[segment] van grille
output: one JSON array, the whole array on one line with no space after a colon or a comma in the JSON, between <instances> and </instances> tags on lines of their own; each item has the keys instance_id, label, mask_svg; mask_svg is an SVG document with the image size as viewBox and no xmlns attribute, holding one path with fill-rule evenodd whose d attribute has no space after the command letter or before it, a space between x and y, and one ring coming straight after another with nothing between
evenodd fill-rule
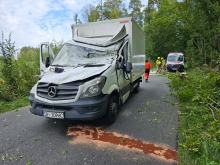
<instances>
[{"instance_id":1,"label":"van grille","mask_svg":"<svg viewBox=\"0 0 220 165\"><path fill-rule=\"evenodd\" d=\"M40 97L45 98L51 100L66 100L75 99L76 96L80 85L83 83L81 82L74 82L63 84L58 85L56 84L40 82L37 86L37 95ZM50 96L48 92L50 87L54 87L56 89L55 96L53 97Z\"/></svg>"}]
</instances>

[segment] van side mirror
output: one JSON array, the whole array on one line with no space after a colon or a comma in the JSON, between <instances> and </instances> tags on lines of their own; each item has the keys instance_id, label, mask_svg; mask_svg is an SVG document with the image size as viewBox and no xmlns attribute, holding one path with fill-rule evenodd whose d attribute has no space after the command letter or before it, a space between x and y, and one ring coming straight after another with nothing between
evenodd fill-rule
<instances>
[{"instance_id":1,"label":"van side mirror","mask_svg":"<svg viewBox=\"0 0 220 165\"><path fill-rule=\"evenodd\" d=\"M47 69L50 65L50 58L48 57L46 57L45 66Z\"/></svg>"},{"instance_id":2,"label":"van side mirror","mask_svg":"<svg viewBox=\"0 0 220 165\"><path fill-rule=\"evenodd\" d=\"M132 69L132 63L128 62L126 64L126 68L125 69L126 73L131 73Z\"/></svg>"}]
</instances>

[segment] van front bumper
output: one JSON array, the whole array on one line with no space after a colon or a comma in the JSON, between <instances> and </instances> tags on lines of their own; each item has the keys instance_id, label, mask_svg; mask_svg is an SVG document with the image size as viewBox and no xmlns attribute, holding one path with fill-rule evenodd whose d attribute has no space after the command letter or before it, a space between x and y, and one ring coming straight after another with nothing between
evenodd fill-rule
<instances>
[{"instance_id":1,"label":"van front bumper","mask_svg":"<svg viewBox=\"0 0 220 165\"><path fill-rule=\"evenodd\" d=\"M109 95L100 95L100 96L83 99L79 99L78 101L72 103L58 104L51 104L35 99L33 95L29 95L29 99L31 106L30 111L31 113L39 116L43 116L44 115L44 111L53 112L63 112L64 114L64 119L83 120L92 120L103 117L106 113L109 99Z\"/></svg>"},{"instance_id":2,"label":"van front bumper","mask_svg":"<svg viewBox=\"0 0 220 165\"><path fill-rule=\"evenodd\" d=\"M168 64L167 67L167 71L180 71L184 69L184 66L181 64Z\"/></svg>"}]
</instances>

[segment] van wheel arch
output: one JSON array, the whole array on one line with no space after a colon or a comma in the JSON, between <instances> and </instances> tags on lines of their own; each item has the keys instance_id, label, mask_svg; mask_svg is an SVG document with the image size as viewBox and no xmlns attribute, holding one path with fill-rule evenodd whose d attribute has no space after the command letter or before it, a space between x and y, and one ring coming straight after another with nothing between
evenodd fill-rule
<instances>
[{"instance_id":1,"label":"van wheel arch","mask_svg":"<svg viewBox=\"0 0 220 165\"><path fill-rule=\"evenodd\" d=\"M113 91L109 98L109 101L107 106L107 110L105 116L105 117L107 124L113 124L115 121L117 117L120 105L120 96L118 92L119 91Z\"/></svg>"},{"instance_id":2,"label":"van wheel arch","mask_svg":"<svg viewBox=\"0 0 220 165\"><path fill-rule=\"evenodd\" d=\"M140 84L141 80L142 82L142 78L140 78L136 80L133 84L133 86L136 85L136 87L132 87L133 89L133 93L138 93L139 92Z\"/></svg>"},{"instance_id":3,"label":"van wheel arch","mask_svg":"<svg viewBox=\"0 0 220 165\"><path fill-rule=\"evenodd\" d=\"M121 103L121 101L119 92L116 90L115 90L111 93L110 97L114 97L114 95L117 99L119 106Z\"/></svg>"}]
</instances>

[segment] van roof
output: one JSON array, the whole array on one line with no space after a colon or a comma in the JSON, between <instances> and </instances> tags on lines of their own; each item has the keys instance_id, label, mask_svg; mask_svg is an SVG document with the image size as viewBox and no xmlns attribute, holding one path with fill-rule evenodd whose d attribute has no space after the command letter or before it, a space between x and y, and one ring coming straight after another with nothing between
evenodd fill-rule
<instances>
[{"instance_id":1,"label":"van roof","mask_svg":"<svg viewBox=\"0 0 220 165\"><path fill-rule=\"evenodd\" d=\"M185 55L183 53L179 52L172 52L168 54L168 56L173 55Z\"/></svg>"},{"instance_id":2,"label":"van roof","mask_svg":"<svg viewBox=\"0 0 220 165\"><path fill-rule=\"evenodd\" d=\"M131 17L126 17L128 18L124 18L109 20L94 22L83 24L72 25L72 29L73 39L74 41L97 45L102 46L107 46L119 41L123 38L125 38L129 33L129 26L131 25L132 19Z\"/></svg>"}]
</instances>

